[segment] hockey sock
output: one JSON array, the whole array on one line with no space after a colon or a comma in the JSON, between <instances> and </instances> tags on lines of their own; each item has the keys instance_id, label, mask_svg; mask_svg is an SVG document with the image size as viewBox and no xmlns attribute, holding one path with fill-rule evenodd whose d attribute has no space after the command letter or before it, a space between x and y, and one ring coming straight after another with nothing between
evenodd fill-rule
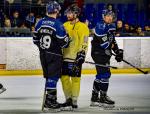
<instances>
[{"instance_id":1,"label":"hockey sock","mask_svg":"<svg viewBox=\"0 0 150 114\"><path fill-rule=\"evenodd\" d=\"M78 96L79 96L80 88L80 83L81 77L71 77L72 81L72 98L73 100L77 100Z\"/></svg>"},{"instance_id":2,"label":"hockey sock","mask_svg":"<svg viewBox=\"0 0 150 114\"><path fill-rule=\"evenodd\" d=\"M107 92L109 84L109 79L101 79L100 82L100 90L106 92Z\"/></svg>"},{"instance_id":3,"label":"hockey sock","mask_svg":"<svg viewBox=\"0 0 150 114\"><path fill-rule=\"evenodd\" d=\"M67 99L71 98L72 94L71 96L72 84L72 83L69 76L67 75L63 75L61 78L62 85L63 91L65 95L66 99Z\"/></svg>"},{"instance_id":4,"label":"hockey sock","mask_svg":"<svg viewBox=\"0 0 150 114\"><path fill-rule=\"evenodd\" d=\"M51 104L51 103L55 103L57 99L57 92L56 88L59 77L60 76L52 76L54 77L48 77L46 80L46 84L45 85L46 91L45 89L46 93L46 96L45 103L47 106Z\"/></svg>"},{"instance_id":5,"label":"hockey sock","mask_svg":"<svg viewBox=\"0 0 150 114\"><path fill-rule=\"evenodd\" d=\"M59 77L60 76L54 76L52 77L48 77L46 80L46 85L45 83L46 90L49 89L56 89L57 84Z\"/></svg>"},{"instance_id":6,"label":"hockey sock","mask_svg":"<svg viewBox=\"0 0 150 114\"><path fill-rule=\"evenodd\" d=\"M56 101L57 99L56 94L57 96L57 92L56 89L48 89L46 90L47 92L47 98L52 99L50 100Z\"/></svg>"},{"instance_id":7,"label":"hockey sock","mask_svg":"<svg viewBox=\"0 0 150 114\"><path fill-rule=\"evenodd\" d=\"M100 80L99 79L95 79L93 83L93 92L94 90L97 94L100 90Z\"/></svg>"},{"instance_id":8,"label":"hockey sock","mask_svg":"<svg viewBox=\"0 0 150 114\"><path fill-rule=\"evenodd\" d=\"M101 73L96 75L96 79L99 80L100 84L99 83L100 87L99 85L100 88L100 92L101 91L107 92L109 84L109 79L111 75L110 72L105 72L107 73Z\"/></svg>"}]
</instances>

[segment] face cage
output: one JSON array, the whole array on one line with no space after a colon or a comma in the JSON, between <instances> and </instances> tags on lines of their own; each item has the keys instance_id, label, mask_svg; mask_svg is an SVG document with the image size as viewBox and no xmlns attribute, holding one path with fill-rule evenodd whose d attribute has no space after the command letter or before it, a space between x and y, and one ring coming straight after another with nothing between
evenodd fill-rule
<instances>
[{"instance_id":1,"label":"face cage","mask_svg":"<svg viewBox=\"0 0 150 114\"><path fill-rule=\"evenodd\" d=\"M113 13L114 14L108 14L106 15L111 15L113 17L113 21L114 23L117 19L117 16ZM103 14L102 17L104 21L104 17L107 16Z\"/></svg>"}]
</instances>

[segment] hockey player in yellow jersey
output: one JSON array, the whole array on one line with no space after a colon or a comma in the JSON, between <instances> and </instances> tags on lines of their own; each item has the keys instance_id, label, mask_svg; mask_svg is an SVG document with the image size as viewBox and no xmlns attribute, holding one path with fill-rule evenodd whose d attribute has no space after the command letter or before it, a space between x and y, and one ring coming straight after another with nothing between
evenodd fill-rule
<instances>
[{"instance_id":1,"label":"hockey player in yellow jersey","mask_svg":"<svg viewBox=\"0 0 150 114\"><path fill-rule=\"evenodd\" d=\"M81 74L82 64L84 63L85 57L87 51L88 43L89 30L87 25L79 21L80 8L76 5L74 4L70 6L69 6L65 12L65 13L67 17L68 21L64 23L64 26L68 34L69 34L70 40L71 41L68 48L63 49L63 57L64 59L62 71L62 75L61 80L64 93L66 100L66 102L62 104L62 109L66 110L67 109L77 109L78 107L77 102L80 90L80 86Z\"/></svg>"}]
</instances>

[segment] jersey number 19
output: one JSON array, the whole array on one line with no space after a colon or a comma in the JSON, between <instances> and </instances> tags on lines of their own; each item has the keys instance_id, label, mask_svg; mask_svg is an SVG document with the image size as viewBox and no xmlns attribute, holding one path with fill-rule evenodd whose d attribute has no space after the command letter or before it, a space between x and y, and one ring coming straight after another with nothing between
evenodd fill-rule
<instances>
[{"instance_id":1,"label":"jersey number 19","mask_svg":"<svg viewBox=\"0 0 150 114\"><path fill-rule=\"evenodd\" d=\"M40 40L40 47L43 49L48 49L50 47L51 41L51 37L47 35L45 36L43 36Z\"/></svg>"}]
</instances>

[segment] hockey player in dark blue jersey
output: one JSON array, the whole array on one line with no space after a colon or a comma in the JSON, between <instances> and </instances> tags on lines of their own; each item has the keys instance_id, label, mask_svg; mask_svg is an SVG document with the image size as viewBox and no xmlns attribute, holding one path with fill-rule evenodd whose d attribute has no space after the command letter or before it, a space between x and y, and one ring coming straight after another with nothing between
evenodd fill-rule
<instances>
[{"instance_id":1,"label":"hockey player in dark blue jersey","mask_svg":"<svg viewBox=\"0 0 150 114\"><path fill-rule=\"evenodd\" d=\"M94 29L94 36L92 42L92 50L91 55L95 63L99 64L108 65L110 64L110 60L112 53L112 49L116 55L116 58L117 62L121 62L123 58L123 50L118 48L118 46L115 39L114 33L116 28L114 22L113 24L114 14L112 11L108 11L106 10L103 15L103 20L102 22L98 22L95 28ZM114 106L115 102L108 97L107 94L108 89L109 85L109 79L111 75L110 68L96 66L97 75L93 83L93 88L92 93L91 102L90 106L97 106L95 105L104 106ZM99 98L99 94L100 92L100 96Z\"/></svg>"},{"instance_id":2,"label":"hockey player in dark blue jersey","mask_svg":"<svg viewBox=\"0 0 150 114\"><path fill-rule=\"evenodd\" d=\"M52 110L56 111L60 111L60 106L58 102L57 101L57 91L56 89L57 83L61 75L62 61L63 60L62 53L62 48L66 47L68 44L69 39L67 34L66 33L62 23L57 20L56 18L59 13L60 9L61 9L59 4L55 1L50 1L46 6L46 10L47 16L40 20L39 21L36 25L35 27L35 31L33 34L33 42L38 46L40 53L40 59L43 71L44 78L46 79L45 88L45 94L44 101L43 105L42 110L48 109L52 111Z\"/></svg>"}]
</instances>

